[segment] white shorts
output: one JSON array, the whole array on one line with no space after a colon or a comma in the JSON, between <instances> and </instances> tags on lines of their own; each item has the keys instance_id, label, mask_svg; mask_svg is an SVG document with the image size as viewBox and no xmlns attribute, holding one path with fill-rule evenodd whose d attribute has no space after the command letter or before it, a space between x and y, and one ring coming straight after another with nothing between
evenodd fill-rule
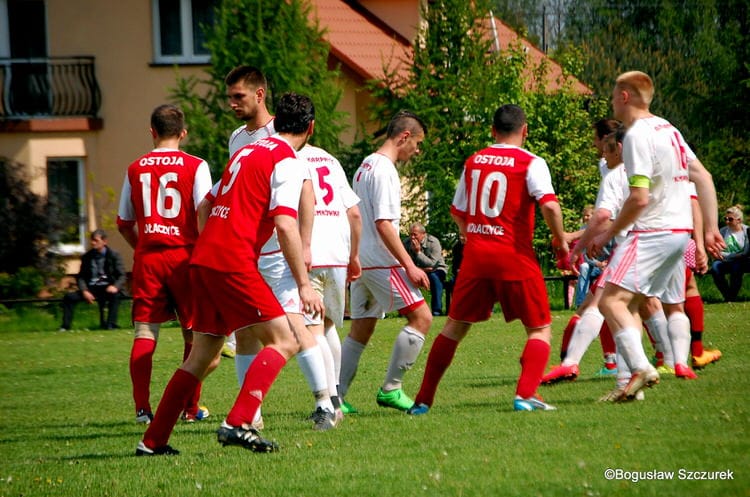
<instances>
[{"instance_id":1,"label":"white shorts","mask_svg":"<svg viewBox=\"0 0 750 497\"><path fill-rule=\"evenodd\" d=\"M635 293L658 298L664 303L669 304L685 302L685 262L684 255L690 235L686 232L657 231L630 233L616 249L604 274L604 281L614 284Z\"/></svg>"},{"instance_id":2,"label":"white shorts","mask_svg":"<svg viewBox=\"0 0 750 497\"><path fill-rule=\"evenodd\" d=\"M332 321L339 328L343 326L347 273L347 267L322 267L320 268L314 268L310 273L311 284L313 288L323 300L325 308L325 316ZM316 325L322 323L322 317L313 318L305 314L305 325Z\"/></svg>"},{"instance_id":3,"label":"white shorts","mask_svg":"<svg viewBox=\"0 0 750 497\"><path fill-rule=\"evenodd\" d=\"M406 314L423 303L424 299L420 291L408 278L405 271L401 266L392 268L363 269L361 277L351 283L351 319L366 318L382 318L387 311L398 310L401 314Z\"/></svg>"},{"instance_id":4,"label":"white shorts","mask_svg":"<svg viewBox=\"0 0 750 497\"><path fill-rule=\"evenodd\" d=\"M261 257L259 264L260 273L273 292L275 296L285 313L291 313L302 314L302 307L297 284L287 263L282 254L280 257Z\"/></svg>"}]
</instances>

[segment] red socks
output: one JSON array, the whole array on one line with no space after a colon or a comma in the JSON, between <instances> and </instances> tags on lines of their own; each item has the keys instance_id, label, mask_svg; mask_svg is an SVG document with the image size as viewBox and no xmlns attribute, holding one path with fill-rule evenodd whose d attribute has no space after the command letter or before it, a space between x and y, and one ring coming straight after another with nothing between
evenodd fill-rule
<instances>
[{"instance_id":1,"label":"red socks","mask_svg":"<svg viewBox=\"0 0 750 497\"><path fill-rule=\"evenodd\" d=\"M530 339L527 342L520 359L521 365L521 373L517 384L516 395L524 398L528 398L535 395L540 383L549 359L551 347L548 343L538 339Z\"/></svg>"},{"instance_id":2,"label":"red socks","mask_svg":"<svg viewBox=\"0 0 750 497\"><path fill-rule=\"evenodd\" d=\"M252 423L255 413L262 403L266 395L279 373L286 363L286 359L277 351L269 347L264 347L253 360L245 376L244 381L234 405L227 416L226 421L230 426L240 426L244 423L248 425Z\"/></svg>"},{"instance_id":3,"label":"red socks","mask_svg":"<svg viewBox=\"0 0 750 497\"><path fill-rule=\"evenodd\" d=\"M154 353L157 345L155 340L140 338L134 339L130 357L130 372L133 391L133 397L135 404L136 412L141 409L151 412L150 399L150 384L152 373L152 362Z\"/></svg>"},{"instance_id":4,"label":"red socks","mask_svg":"<svg viewBox=\"0 0 750 497\"><path fill-rule=\"evenodd\" d=\"M200 383L197 377L179 368L172 377L165 390L153 420L149 425L144 435L143 441L146 446L153 449L166 445L173 429L186 403Z\"/></svg>"},{"instance_id":5,"label":"red socks","mask_svg":"<svg viewBox=\"0 0 750 497\"><path fill-rule=\"evenodd\" d=\"M616 355L616 345L610 329L605 320L600 330L599 336L603 354L605 358L611 355Z\"/></svg>"},{"instance_id":6,"label":"red socks","mask_svg":"<svg viewBox=\"0 0 750 497\"><path fill-rule=\"evenodd\" d=\"M704 329L704 305L702 299L699 295L688 297L687 298L684 305L685 309L685 313L689 318L691 325L691 354L694 356L701 356L703 352L702 333Z\"/></svg>"},{"instance_id":7,"label":"red socks","mask_svg":"<svg viewBox=\"0 0 750 497\"><path fill-rule=\"evenodd\" d=\"M450 365L454 357L459 342L439 334L434 341L429 353L422 382L418 393L415 399L415 404L422 403L432 407L438 385L447 369Z\"/></svg>"},{"instance_id":8,"label":"red socks","mask_svg":"<svg viewBox=\"0 0 750 497\"><path fill-rule=\"evenodd\" d=\"M580 315L574 314L570 319L563 333L560 356L561 361L564 361L567 351L568 345L572 336L572 334L576 325L580 319Z\"/></svg>"}]
</instances>

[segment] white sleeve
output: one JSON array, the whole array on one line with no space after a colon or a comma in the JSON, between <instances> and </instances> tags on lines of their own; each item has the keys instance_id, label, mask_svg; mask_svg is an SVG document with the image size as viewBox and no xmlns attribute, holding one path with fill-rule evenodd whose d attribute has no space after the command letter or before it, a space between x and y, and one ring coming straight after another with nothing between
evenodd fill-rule
<instances>
[{"instance_id":1,"label":"white sleeve","mask_svg":"<svg viewBox=\"0 0 750 497\"><path fill-rule=\"evenodd\" d=\"M383 220L399 220L401 212L400 205L400 185L397 174L394 166L393 170L382 168L378 168L373 176L372 188L371 192L373 205L374 221ZM386 174L381 173L386 170Z\"/></svg>"},{"instance_id":2,"label":"white sleeve","mask_svg":"<svg viewBox=\"0 0 750 497\"><path fill-rule=\"evenodd\" d=\"M121 191L118 213L118 217L124 221L136 221L135 212L131 196L131 187L128 174L126 172Z\"/></svg>"},{"instance_id":3,"label":"white sleeve","mask_svg":"<svg viewBox=\"0 0 750 497\"><path fill-rule=\"evenodd\" d=\"M466 170L465 166L464 166L453 199L452 203L452 207L456 210L460 212L467 212L468 208L467 187L465 178L466 174Z\"/></svg>"},{"instance_id":4,"label":"white sleeve","mask_svg":"<svg viewBox=\"0 0 750 497\"><path fill-rule=\"evenodd\" d=\"M195 207L197 208L199 203L204 199L206 195L212 188L210 170L208 165L204 160L198 167L196 171L193 188L193 199ZM218 182L217 184L217 191L218 189Z\"/></svg>"},{"instance_id":5,"label":"white sleeve","mask_svg":"<svg viewBox=\"0 0 750 497\"><path fill-rule=\"evenodd\" d=\"M545 160L535 156L529 165L526 178L527 187L530 195L534 197L537 201L546 195L555 194L551 179L551 175L547 164Z\"/></svg>"},{"instance_id":6,"label":"white sleeve","mask_svg":"<svg viewBox=\"0 0 750 497\"><path fill-rule=\"evenodd\" d=\"M310 179L309 171L307 163L295 158L287 158L277 163L271 175L271 195L269 207L269 211L274 215L273 211L280 209L297 211L298 209L303 181Z\"/></svg>"}]
</instances>

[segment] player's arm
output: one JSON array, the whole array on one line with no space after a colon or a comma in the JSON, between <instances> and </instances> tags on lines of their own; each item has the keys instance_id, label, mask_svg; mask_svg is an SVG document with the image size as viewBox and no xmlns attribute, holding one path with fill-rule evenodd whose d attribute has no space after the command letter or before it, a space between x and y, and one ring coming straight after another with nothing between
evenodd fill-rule
<instances>
[{"instance_id":1,"label":"player's arm","mask_svg":"<svg viewBox=\"0 0 750 497\"><path fill-rule=\"evenodd\" d=\"M303 257L305 265L307 271L311 270L312 264L311 247L312 235L314 220L315 196L311 181L305 180L303 183L299 204L299 229L303 251Z\"/></svg>"},{"instance_id":2,"label":"player's arm","mask_svg":"<svg viewBox=\"0 0 750 497\"><path fill-rule=\"evenodd\" d=\"M698 274L704 274L708 269L708 260L705 249L703 219L699 203L697 198L691 196L691 207L693 219L693 231L692 236L696 245L695 254L695 261L696 265L695 270Z\"/></svg>"},{"instance_id":3,"label":"player's arm","mask_svg":"<svg viewBox=\"0 0 750 497\"><path fill-rule=\"evenodd\" d=\"M553 244L561 257L567 257L569 250L568 242L569 234L564 231L562 213L559 203L555 200L547 200L540 204L541 213L553 236Z\"/></svg>"},{"instance_id":4,"label":"player's arm","mask_svg":"<svg viewBox=\"0 0 750 497\"><path fill-rule=\"evenodd\" d=\"M199 203L196 209L198 229L199 234L203 231L204 227L212 209L214 200L219 191L220 181L217 181L210 190Z\"/></svg>"},{"instance_id":5,"label":"player's arm","mask_svg":"<svg viewBox=\"0 0 750 497\"><path fill-rule=\"evenodd\" d=\"M384 219L375 220L376 230L386 247L402 266L405 270L412 283L419 287L429 288L429 280L425 272L418 268L414 263L405 248L395 228L390 220Z\"/></svg>"},{"instance_id":6,"label":"player's arm","mask_svg":"<svg viewBox=\"0 0 750 497\"><path fill-rule=\"evenodd\" d=\"M570 258L572 260L576 260L588 246L594 238L606 232L611 224L612 212L604 208L598 208L593 212L588 224L575 247L571 253Z\"/></svg>"},{"instance_id":7,"label":"player's arm","mask_svg":"<svg viewBox=\"0 0 750 497\"><path fill-rule=\"evenodd\" d=\"M688 162L688 168L689 178L695 185L704 225L704 245L706 250L713 256L717 258L721 258L721 252L726 246L725 242L718 229L718 205L715 188L711 175L696 157Z\"/></svg>"},{"instance_id":8,"label":"player's arm","mask_svg":"<svg viewBox=\"0 0 750 497\"><path fill-rule=\"evenodd\" d=\"M126 174L121 191L120 200L118 211L117 224L118 230L126 241L132 248L136 247L138 239L138 233L135 220L135 211L131 197L131 190L128 175Z\"/></svg>"},{"instance_id":9,"label":"player's arm","mask_svg":"<svg viewBox=\"0 0 750 497\"><path fill-rule=\"evenodd\" d=\"M451 212L451 216L458 228L460 238L466 239L466 223L465 218L455 213L452 208Z\"/></svg>"},{"instance_id":10,"label":"player's arm","mask_svg":"<svg viewBox=\"0 0 750 497\"><path fill-rule=\"evenodd\" d=\"M347 209L346 213L350 229L350 253L347 271L347 281L353 281L357 279L361 276L361 266L359 258L359 248L362 226L362 221L360 211L357 204Z\"/></svg>"},{"instance_id":11,"label":"player's arm","mask_svg":"<svg viewBox=\"0 0 750 497\"><path fill-rule=\"evenodd\" d=\"M323 303L311 285L304 259L302 242L297 219L287 214L280 214L273 217L280 247L289 266L298 288L301 301L304 311L316 315L323 315L324 309Z\"/></svg>"}]
</instances>

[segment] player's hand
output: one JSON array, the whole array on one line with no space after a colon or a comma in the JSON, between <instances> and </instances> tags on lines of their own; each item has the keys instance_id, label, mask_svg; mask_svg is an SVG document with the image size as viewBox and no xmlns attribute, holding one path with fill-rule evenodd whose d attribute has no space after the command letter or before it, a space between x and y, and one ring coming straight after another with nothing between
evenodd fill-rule
<instances>
[{"instance_id":1,"label":"player's hand","mask_svg":"<svg viewBox=\"0 0 750 497\"><path fill-rule=\"evenodd\" d=\"M419 268L414 265L409 265L411 266L405 268L408 277L413 284L418 287L429 289L429 279L427 275L423 270Z\"/></svg>"},{"instance_id":2,"label":"player's hand","mask_svg":"<svg viewBox=\"0 0 750 497\"><path fill-rule=\"evenodd\" d=\"M351 258L347 267L347 282L351 282L354 281L360 277L362 273L361 266L358 256L353 258Z\"/></svg>"},{"instance_id":3,"label":"player's hand","mask_svg":"<svg viewBox=\"0 0 750 497\"><path fill-rule=\"evenodd\" d=\"M726 248L726 244L718 229L712 227L706 229L704 233L704 245L707 252L711 254L715 259L719 260L723 259L721 252Z\"/></svg>"},{"instance_id":4,"label":"player's hand","mask_svg":"<svg viewBox=\"0 0 750 497\"><path fill-rule=\"evenodd\" d=\"M602 253L604 248L610 240L610 235L606 232L600 234L595 236L586 248L587 252L591 258L595 258L599 257Z\"/></svg>"},{"instance_id":5,"label":"player's hand","mask_svg":"<svg viewBox=\"0 0 750 497\"><path fill-rule=\"evenodd\" d=\"M696 246L695 255L695 272L699 274L705 274L708 269L708 258L704 248Z\"/></svg>"},{"instance_id":6,"label":"player's hand","mask_svg":"<svg viewBox=\"0 0 750 497\"><path fill-rule=\"evenodd\" d=\"M308 283L299 287L299 292L302 309L303 312L314 317L324 315L325 309L323 302L319 295L313 290L312 286Z\"/></svg>"},{"instance_id":7,"label":"player's hand","mask_svg":"<svg viewBox=\"0 0 750 497\"><path fill-rule=\"evenodd\" d=\"M119 290L116 286L112 285L108 285L106 289L106 292L111 294L115 294L119 292Z\"/></svg>"}]
</instances>

